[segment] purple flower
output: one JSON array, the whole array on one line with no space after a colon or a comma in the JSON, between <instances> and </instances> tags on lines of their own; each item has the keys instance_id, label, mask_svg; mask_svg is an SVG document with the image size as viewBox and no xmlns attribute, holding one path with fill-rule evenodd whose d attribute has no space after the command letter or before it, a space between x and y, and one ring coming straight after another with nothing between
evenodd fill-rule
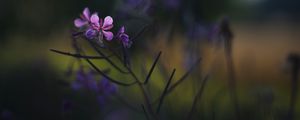
<instances>
[{"instance_id":1,"label":"purple flower","mask_svg":"<svg viewBox=\"0 0 300 120\"><path fill-rule=\"evenodd\" d=\"M86 8L82 11L84 12L79 16L81 17L74 20L74 25L79 28L80 28L88 24L90 20L90 12L88 8Z\"/></svg>"},{"instance_id":2,"label":"purple flower","mask_svg":"<svg viewBox=\"0 0 300 120\"><path fill-rule=\"evenodd\" d=\"M1 115L1 119L4 120L12 120L13 116L12 112L8 111L9 110L6 110L2 111Z\"/></svg>"},{"instance_id":3,"label":"purple flower","mask_svg":"<svg viewBox=\"0 0 300 120\"><path fill-rule=\"evenodd\" d=\"M111 41L113 37L113 33L108 30L112 29L113 25L113 20L111 16L108 16L104 18L104 22L101 18L100 20L99 17L97 14L93 14L91 17L91 22L92 28L89 29L93 29L96 30L101 33L100 34L101 36L99 37L103 38L102 34L103 35L104 35L106 39L110 41L110 39Z\"/></svg>"},{"instance_id":4,"label":"purple flower","mask_svg":"<svg viewBox=\"0 0 300 120\"><path fill-rule=\"evenodd\" d=\"M102 40L103 39L103 35L108 41L112 40L113 36L113 33L109 31L113 26L113 20L111 16L109 16L105 17L104 22L103 20L99 18L98 13L96 13L96 12L91 15L90 16L90 12L88 8L85 8L80 16L81 17L74 20L74 25L79 28L81 28L85 26L87 27L85 33L85 37L86 35L87 39L93 39L98 37L96 36L101 37L98 39Z\"/></svg>"},{"instance_id":5,"label":"purple flower","mask_svg":"<svg viewBox=\"0 0 300 120\"><path fill-rule=\"evenodd\" d=\"M175 9L179 8L179 7L181 3L181 1L179 0L163 0L163 4L167 7L171 9Z\"/></svg>"},{"instance_id":6,"label":"purple flower","mask_svg":"<svg viewBox=\"0 0 300 120\"><path fill-rule=\"evenodd\" d=\"M107 95L108 96L112 94L116 93L117 89L117 86L109 81L108 79L104 78L102 78L102 80L98 82L98 90L99 94L98 92L99 95L97 96L97 100L100 106L103 106L105 103L107 99Z\"/></svg>"},{"instance_id":7,"label":"purple flower","mask_svg":"<svg viewBox=\"0 0 300 120\"><path fill-rule=\"evenodd\" d=\"M62 104L62 110L63 112L67 112L71 111L73 106L72 102L68 99L63 99Z\"/></svg>"},{"instance_id":8,"label":"purple flower","mask_svg":"<svg viewBox=\"0 0 300 120\"><path fill-rule=\"evenodd\" d=\"M96 79L95 79L93 74L92 71L89 71L86 75L86 86L88 90L89 88L89 90L97 92L98 91L98 87Z\"/></svg>"},{"instance_id":9,"label":"purple flower","mask_svg":"<svg viewBox=\"0 0 300 120\"><path fill-rule=\"evenodd\" d=\"M97 97L97 101L100 106L103 106L105 104L106 100L105 96L103 95L98 95Z\"/></svg>"},{"instance_id":10,"label":"purple flower","mask_svg":"<svg viewBox=\"0 0 300 120\"><path fill-rule=\"evenodd\" d=\"M117 89L117 86L109 81L107 78L103 78L99 83L98 86L99 84L99 91L106 95L107 95L111 94L116 93Z\"/></svg>"},{"instance_id":11,"label":"purple flower","mask_svg":"<svg viewBox=\"0 0 300 120\"><path fill-rule=\"evenodd\" d=\"M72 89L76 91L80 90L80 89L84 88L88 89L92 91L98 91L98 87L97 82L94 78L92 71L88 72L89 73L84 72L83 68L80 68L77 73L76 75L76 79L71 85Z\"/></svg>"},{"instance_id":12,"label":"purple flower","mask_svg":"<svg viewBox=\"0 0 300 120\"><path fill-rule=\"evenodd\" d=\"M130 47L132 43L129 39L129 37L125 32L125 28L126 27L122 26L119 31L117 35L117 39L122 42L122 43L125 48L129 48Z\"/></svg>"}]
</instances>

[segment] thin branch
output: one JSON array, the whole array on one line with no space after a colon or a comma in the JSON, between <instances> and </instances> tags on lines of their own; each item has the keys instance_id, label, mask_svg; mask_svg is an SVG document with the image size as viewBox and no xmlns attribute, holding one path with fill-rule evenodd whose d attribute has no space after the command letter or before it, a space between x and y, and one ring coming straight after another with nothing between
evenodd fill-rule
<instances>
[{"instance_id":1,"label":"thin branch","mask_svg":"<svg viewBox=\"0 0 300 120\"><path fill-rule=\"evenodd\" d=\"M104 59L104 57L94 56L88 56L82 55L75 53L73 53L65 52L53 49L50 49L50 51L64 55L73 57L77 58L81 58L94 59ZM112 56L108 56L106 57L110 57Z\"/></svg>"},{"instance_id":2,"label":"thin branch","mask_svg":"<svg viewBox=\"0 0 300 120\"><path fill-rule=\"evenodd\" d=\"M178 80L168 89L167 94L168 94L180 84L186 79L193 70L197 67L201 60L200 57L189 70Z\"/></svg>"},{"instance_id":3,"label":"thin branch","mask_svg":"<svg viewBox=\"0 0 300 120\"><path fill-rule=\"evenodd\" d=\"M144 26L143 25L143 29L142 27L141 29L135 36L131 38L131 41L133 41L137 39L146 29L149 25L148 24Z\"/></svg>"},{"instance_id":4,"label":"thin branch","mask_svg":"<svg viewBox=\"0 0 300 120\"><path fill-rule=\"evenodd\" d=\"M158 114L160 109L161 107L161 106L165 97L170 84L174 75L176 71L176 69L173 69L173 71L170 77L164 90L160 98L159 103L157 109L156 113L157 112Z\"/></svg>"},{"instance_id":5,"label":"thin branch","mask_svg":"<svg viewBox=\"0 0 300 120\"><path fill-rule=\"evenodd\" d=\"M194 64L183 76L172 85L170 86L165 95L167 95L171 93L175 88L183 82L194 69L200 62L202 60L199 58L196 62L195 64L194 62ZM159 98L157 98L157 100L156 98L152 104L156 104L159 100Z\"/></svg>"},{"instance_id":6,"label":"thin branch","mask_svg":"<svg viewBox=\"0 0 300 120\"><path fill-rule=\"evenodd\" d=\"M85 32L73 32L72 35L74 37L76 37L84 33Z\"/></svg>"},{"instance_id":7,"label":"thin branch","mask_svg":"<svg viewBox=\"0 0 300 120\"><path fill-rule=\"evenodd\" d=\"M134 84L136 84L137 83L142 92L144 99L144 101L147 107L149 112L154 118L154 119L158 119L158 118L153 110L152 106L151 105L149 97L143 85L137 77L135 73L127 66L123 64L124 66L128 71L128 73L132 75L135 80L136 81L132 83L129 85ZM104 57L106 56L99 50L98 50L96 46L95 47L91 41L89 41L91 45L98 53ZM117 58L121 63L122 61L121 57L116 54L112 49L111 51ZM115 67L118 68L111 60L106 57L107 58L106 60ZM87 61L89 61L88 58ZM128 83L127 86L129 86ZM96 66L95 69L97 68Z\"/></svg>"},{"instance_id":8,"label":"thin branch","mask_svg":"<svg viewBox=\"0 0 300 120\"><path fill-rule=\"evenodd\" d=\"M209 75L206 75L203 80L201 86L196 95L193 101L192 107L188 115L187 120L190 120L191 119L194 112L195 111L198 100L201 99L205 86L209 77Z\"/></svg>"},{"instance_id":9,"label":"thin branch","mask_svg":"<svg viewBox=\"0 0 300 120\"><path fill-rule=\"evenodd\" d=\"M129 103L124 99L123 99L121 95L120 97L120 95L116 93L117 94L113 94L114 97L120 102L125 105L132 110L136 112L140 113L143 111L141 111Z\"/></svg>"},{"instance_id":10,"label":"thin branch","mask_svg":"<svg viewBox=\"0 0 300 120\"><path fill-rule=\"evenodd\" d=\"M100 74L112 82L119 85L124 86L130 86L135 84L138 82L135 81L131 83L123 83L116 80L115 80L107 75L92 63L89 59L85 58L86 61Z\"/></svg>"},{"instance_id":11,"label":"thin branch","mask_svg":"<svg viewBox=\"0 0 300 120\"><path fill-rule=\"evenodd\" d=\"M149 115L147 113L145 108L143 104L141 106L145 115L147 120L150 120Z\"/></svg>"},{"instance_id":12,"label":"thin branch","mask_svg":"<svg viewBox=\"0 0 300 120\"><path fill-rule=\"evenodd\" d=\"M95 51L103 57L104 57L105 60L109 63L115 68L122 73L129 73L124 71L115 64L113 63L115 62L113 62L103 53L90 41L89 40L90 45L94 48Z\"/></svg>"},{"instance_id":13,"label":"thin branch","mask_svg":"<svg viewBox=\"0 0 300 120\"><path fill-rule=\"evenodd\" d=\"M160 51L155 60L154 63L153 63L151 68L147 76L145 82L144 80L144 84L147 84L149 80L156 65L160 57L162 52Z\"/></svg>"}]
</instances>

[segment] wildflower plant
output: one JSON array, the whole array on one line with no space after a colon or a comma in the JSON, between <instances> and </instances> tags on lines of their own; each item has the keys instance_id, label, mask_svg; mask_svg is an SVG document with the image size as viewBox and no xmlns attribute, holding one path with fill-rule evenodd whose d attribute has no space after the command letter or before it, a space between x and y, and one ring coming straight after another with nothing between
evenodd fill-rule
<instances>
[{"instance_id":1,"label":"wildflower plant","mask_svg":"<svg viewBox=\"0 0 300 120\"><path fill-rule=\"evenodd\" d=\"M112 16L103 16L97 12L91 12L89 8L85 8L79 16L74 21L75 30L72 34L72 47L75 53L61 51L54 49L49 49L53 52L74 58L75 63L78 63L79 68L73 72L73 62L67 73L69 75L75 75L74 80L70 82L69 86L75 93L82 90L91 93L102 108L107 105L111 105L113 100L110 98L115 98L127 107L137 113L141 113L144 118L150 120L169 119L165 116L169 113L162 112L167 97L174 92L176 88L186 81L193 71L197 70L197 74L193 75L192 85L196 86L190 100L191 105L183 116L187 120L193 119L200 116L195 112L199 112L198 107L203 97L207 83L211 77L213 69L217 67L215 61L215 54L213 55L212 61L207 72L201 73L199 66L202 55L199 51L203 41L208 39L208 43L212 43L213 52L220 50L213 47L223 48L227 70L228 77L227 86L233 114L230 119L242 120L245 118L243 112L244 106L239 98L236 71L233 56L233 43L234 35L231 29L229 18L225 17L216 24L207 26L205 22L198 21L194 15L189 13L189 9L182 5L180 0L164 0L162 4L181 12L185 18L179 18L183 16L174 13L172 18L177 19L169 19L170 25L163 25L160 23L151 23L141 27L136 24L135 28L139 28L140 31L128 32L129 25L120 25L120 21ZM186 62L184 68L188 69L179 77L175 77L177 71L175 68L169 73L160 61L163 51L159 51L150 64L151 65L148 69L144 66L145 60L141 66L134 62L130 56L131 47L136 46L146 47L146 51L155 47L152 46L153 41L150 42L145 40L142 45L137 45L136 39L152 25L156 25L160 28L151 34L156 33L161 34L159 29L165 27L170 27L170 31L167 34L167 44L172 44L173 39L175 39L174 35L178 33L175 28L186 28L186 35L187 41L181 42L186 44L183 54L183 58ZM299 55L295 54L290 54L287 60L291 67L292 79L290 105L286 117L292 120L296 118L296 113L295 106L297 99L297 86L299 67ZM156 90L150 87L153 77L155 69L159 69L163 77L157 81L163 81L162 90L157 94L149 94ZM128 102L123 94L126 90L131 88L138 89L138 94L129 93L135 97L141 96L142 101L134 102ZM126 0L128 6L133 5L135 9L146 4L144 11L154 6L153 1L138 2L134 0ZM217 118L215 108L219 107L217 103L218 99L212 99L213 112L212 118ZM65 111L71 111L67 108L72 108L73 103L68 100L64 104ZM95 55L89 55L87 50L83 47L88 47L97 54ZM215 97L220 97L225 92L222 88ZM81 46L81 42L88 43L88 46ZM142 72L136 70L133 68L142 68ZM104 62L108 64L97 64L98 61ZM265 98L269 98L273 101L273 96L267 97ZM271 108L271 102L267 107ZM177 22L183 24L176 25ZM137 4L128 4L132 2ZM148 20L153 22L157 20ZM267 109L264 111L273 111ZM129 75L130 79L127 79Z\"/></svg>"},{"instance_id":2,"label":"wildflower plant","mask_svg":"<svg viewBox=\"0 0 300 120\"><path fill-rule=\"evenodd\" d=\"M145 79L140 79L135 71L133 70L129 64L130 63L130 59L127 53L129 48L133 45L133 39L131 38L136 38L136 36L131 37L127 34L125 26L121 26L118 31L115 35L112 31L114 21L111 16L106 16L103 20L96 11L91 15L89 8L85 8L80 16L74 20L74 25L77 30L72 35L72 44L74 49L77 53L72 53L51 49L51 51L60 54L76 58L76 59L80 65L79 69L77 70L75 80L71 82L71 87L75 92L82 89L90 91L97 94L97 98L100 104L104 105L107 101L105 100L107 96L113 95L118 92L118 86L129 87L137 85L143 97L144 102L139 104L139 111L144 113L147 119L160 119L159 112L164 102L164 98L169 94L179 85L185 80L190 73L200 61L200 58L194 63L193 67L184 74L180 79L173 83L171 82L176 71L174 68L173 71L169 76L168 81L163 91L160 96L156 99L152 99L153 96L150 96L146 87L150 81L150 79L154 70L158 64L162 52L159 52L155 58L149 71L144 78ZM109 74L110 69L115 69L120 73L124 75L130 75L132 78L131 82L125 82L121 80L116 79ZM89 43L90 47L97 52L98 56L87 55L84 49L79 45L78 40L82 40ZM101 66L97 66L94 62L95 59L105 61L110 64L112 68L105 69ZM88 62L89 67L87 67L82 63L83 59L87 64ZM117 59L119 63L117 63L113 58ZM100 80L95 76L100 76ZM136 33L137 36L141 33ZM114 43L119 43L115 46ZM129 106L133 106L128 104L127 104Z\"/></svg>"}]
</instances>

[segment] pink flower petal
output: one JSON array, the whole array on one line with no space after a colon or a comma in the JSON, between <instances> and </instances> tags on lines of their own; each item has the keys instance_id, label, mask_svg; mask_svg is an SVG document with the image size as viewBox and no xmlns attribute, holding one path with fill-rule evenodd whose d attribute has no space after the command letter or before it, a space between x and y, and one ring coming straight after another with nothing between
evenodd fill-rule
<instances>
[{"instance_id":1,"label":"pink flower petal","mask_svg":"<svg viewBox=\"0 0 300 120\"><path fill-rule=\"evenodd\" d=\"M92 26L96 29L98 29L100 27L99 18L98 14L96 13L95 13L92 15L90 20L93 25Z\"/></svg>"},{"instance_id":2,"label":"pink flower petal","mask_svg":"<svg viewBox=\"0 0 300 120\"><path fill-rule=\"evenodd\" d=\"M91 23L95 24L99 24L99 17L97 13L96 13L92 14L92 15L90 19Z\"/></svg>"},{"instance_id":3,"label":"pink flower petal","mask_svg":"<svg viewBox=\"0 0 300 120\"><path fill-rule=\"evenodd\" d=\"M89 8L86 7L83 12L83 14L86 20L89 20L90 18L90 13Z\"/></svg>"},{"instance_id":4,"label":"pink flower petal","mask_svg":"<svg viewBox=\"0 0 300 120\"><path fill-rule=\"evenodd\" d=\"M113 33L109 31L102 31L105 37L108 41L112 40L113 37Z\"/></svg>"},{"instance_id":5,"label":"pink flower petal","mask_svg":"<svg viewBox=\"0 0 300 120\"><path fill-rule=\"evenodd\" d=\"M102 27L104 30L108 30L112 28L113 26L113 20L111 16L107 16L106 18L105 16L104 22Z\"/></svg>"},{"instance_id":6,"label":"pink flower petal","mask_svg":"<svg viewBox=\"0 0 300 120\"><path fill-rule=\"evenodd\" d=\"M74 25L79 28L87 24L88 22L84 20L78 18L74 20Z\"/></svg>"}]
</instances>

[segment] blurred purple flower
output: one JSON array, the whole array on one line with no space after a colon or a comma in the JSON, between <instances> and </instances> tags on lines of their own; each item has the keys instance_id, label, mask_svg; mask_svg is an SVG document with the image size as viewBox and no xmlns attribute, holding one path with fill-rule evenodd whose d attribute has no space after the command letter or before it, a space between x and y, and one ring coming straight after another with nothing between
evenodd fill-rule
<instances>
[{"instance_id":1,"label":"blurred purple flower","mask_svg":"<svg viewBox=\"0 0 300 120\"><path fill-rule=\"evenodd\" d=\"M65 99L61 102L63 102L62 105L62 110L63 112L67 112L71 111L72 107L73 106L71 101L69 99Z\"/></svg>"},{"instance_id":2,"label":"blurred purple flower","mask_svg":"<svg viewBox=\"0 0 300 120\"><path fill-rule=\"evenodd\" d=\"M89 71L86 75L86 84L88 89L92 91L98 91L98 88L96 79L95 79L93 74L92 71Z\"/></svg>"},{"instance_id":3,"label":"blurred purple flower","mask_svg":"<svg viewBox=\"0 0 300 120\"><path fill-rule=\"evenodd\" d=\"M206 38L208 33L207 28L203 25L199 23L195 23L190 26L189 27L187 33L188 31L187 35L190 41L191 40L197 40L195 41L200 40Z\"/></svg>"},{"instance_id":4,"label":"blurred purple flower","mask_svg":"<svg viewBox=\"0 0 300 120\"><path fill-rule=\"evenodd\" d=\"M103 95L98 95L97 98L98 103L101 107L102 106L105 104L106 100L105 96Z\"/></svg>"},{"instance_id":5,"label":"blurred purple flower","mask_svg":"<svg viewBox=\"0 0 300 120\"><path fill-rule=\"evenodd\" d=\"M139 13L143 13L150 14L154 11L153 10L154 5L153 5L151 0L124 0L122 7L120 7L122 12L128 13L129 12L134 11L138 11Z\"/></svg>"},{"instance_id":6,"label":"blurred purple flower","mask_svg":"<svg viewBox=\"0 0 300 120\"><path fill-rule=\"evenodd\" d=\"M8 111L9 110L5 110L1 112L1 119L4 120L12 120L13 116L12 112Z\"/></svg>"},{"instance_id":7,"label":"blurred purple flower","mask_svg":"<svg viewBox=\"0 0 300 120\"><path fill-rule=\"evenodd\" d=\"M107 97L108 96L113 94L117 92L117 86L105 78L103 78L98 84L98 89L99 95L97 96L97 100L100 106L103 106L105 104Z\"/></svg>"},{"instance_id":8,"label":"blurred purple flower","mask_svg":"<svg viewBox=\"0 0 300 120\"><path fill-rule=\"evenodd\" d=\"M76 73L76 79L71 83L71 87L74 91L78 91L79 90L84 86L84 82L86 78L85 79L85 74L83 70L83 68L80 68Z\"/></svg>"},{"instance_id":9,"label":"blurred purple flower","mask_svg":"<svg viewBox=\"0 0 300 120\"><path fill-rule=\"evenodd\" d=\"M89 73L84 72L83 68L80 68L77 73L76 76L76 80L71 84L71 88L75 91L77 91L83 88L88 89L92 91L98 91L97 81L94 79L94 75L93 75L92 71L88 72Z\"/></svg>"},{"instance_id":10,"label":"blurred purple flower","mask_svg":"<svg viewBox=\"0 0 300 120\"><path fill-rule=\"evenodd\" d=\"M100 92L101 92L106 95L113 94L117 92L117 86L109 81L107 78L103 78L99 83L98 86L99 84L99 88Z\"/></svg>"},{"instance_id":11,"label":"blurred purple flower","mask_svg":"<svg viewBox=\"0 0 300 120\"><path fill-rule=\"evenodd\" d=\"M123 46L126 48L130 48L130 47L132 43L129 38L129 37L125 32L125 28L123 25L118 32L117 35L117 39L122 42Z\"/></svg>"},{"instance_id":12,"label":"blurred purple flower","mask_svg":"<svg viewBox=\"0 0 300 120\"><path fill-rule=\"evenodd\" d=\"M104 119L104 120L131 120L132 118L130 119L129 112L131 110L129 110L125 108L120 108L107 114L106 115Z\"/></svg>"},{"instance_id":13,"label":"blurred purple flower","mask_svg":"<svg viewBox=\"0 0 300 120\"><path fill-rule=\"evenodd\" d=\"M181 1L179 0L163 0L163 3L167 8L172 9L178 9L181 3Z\"/></svg>"},{"instance_id":14,"label":"blurred purple flower","mask_svg":"<svg viewBox=\"0 0 300 120\"><path fill-rule=\"evenodd\" d=\"M144 1L145 0L124 0L126 5L130 6L131 8L135 8L142 4Z\"/></svg>"},{"instance_id":15,"label":"blurred purple flower","mask_svg":"<svg viewBox=\"0 0 300 120\"><path fill-rule=\"evenodd\" d=\"M82 83L78 81L76 81L76 80L71 83L71 88L75 91L77 91L81 89L82 87Z\"/></svg>"}]
</instances>

